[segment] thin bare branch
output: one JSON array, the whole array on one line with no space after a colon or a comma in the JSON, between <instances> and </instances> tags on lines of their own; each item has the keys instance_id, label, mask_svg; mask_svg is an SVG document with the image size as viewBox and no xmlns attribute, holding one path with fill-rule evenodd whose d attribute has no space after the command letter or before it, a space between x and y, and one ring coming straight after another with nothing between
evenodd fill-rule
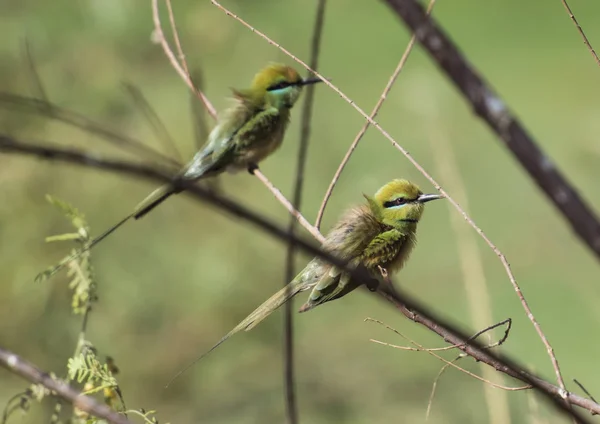
<instances>
[{"instance_id":1,"label":"thin bare branch","mask_svg":"<svg viewBox=\"0 0 600 424\"><path fill-rule=\"evenodd\" d=\"M163 144L163 149L171 155L176 160L183 163L183 159L174 141L170 135L166 127L163 123L154 109L150 104L140 89L133 84L126 82L122 85L134 103L140 110L151 127L158 141Z\"/></svg>"},{"instance_id":2,"label":"thin bare branch","mask_svg":"<svg viewBox=\"0 0 600 424\"><path fill-rule=\"evenodd\" d=\"M172 30L172 34L178 54L179 60L187 77L190 81L192 83L192 87L194 87L189 70L186 58L181 45L179 36L170 0L165 0L166 5L168 13L170 25Z\"/></svg>"},{"instance_id":3,"label":"thin bare branch","mask_svg":"<svg viewBox=\"0 0 600 424\"><path fill-rule=\"evenodd\" d=\"M48 97L45 89L37 69L28 39L26 38L23 43L23 50L29 74L29 78L28 79L32 85L32 94L37 97L49 103Z\"/></svg>"},{"instance_id":4,"label":"thin bare branch","mask_svg":"<svg viewBox=\"0 0 600 424\"><path fill-rule=\"evenodd\" d=\"M32 364L26 361L15 354L1 347L0 348L0 365L12 372L35 384L41 384L52 392L71 403L75 407L92 415L105 420L110 423L117 424L126 424L130 422L123 416L92 398L82 394L64 382L55 379Z\"/></svg>"},{"instance_id":5,"label":"thin bare branch","mask_svg":"<svg viewBox=\"0 0 600 424\"><path fill-rule=\"evenodd\" d=\"M427 405L425 421L427 422L429 419L434 397L436 392L438 382L441 378L442 374L450 367L449 363L444 364L436 376L434 380L428 401L428 405ZM460 357L460 356L449 362L453 362L452 363L457 361Z\"/></svg>"},{"instance_id":6,"label":"thin bare branch","mask_svg":"<svg viewBox=\"0 0 600 424\"><path fill-rule=\"evenodd\" d=\"M590 399L594 402L598 403L596 399L594 397L577 379L573 379L573 381L588 397ZM593 415L597 415L597 413L590 411L592 414Z\"/></svg>"},{"instance_id":7,"label":"thin bare branch","mask_svg":"<svg viewBox=\"0 0 600 424\"><path fill-rule=\"evenodd\" d=\"M370 122L367 120L362 127L353 141L337 169L324 196L322 203L318 211L315 223L315 227L320 229L321 222L328 202L339 179L341 174L358 144L368 129ZM395 82L405 65L417 38L413 35L410 40L397 66L388 81L378 101L368 117L374 119L382 106ZM429 14L433 8L436 0L430 0L428 6L427 13Z\"/></svg>"},{"instance_id":8,"label":"thin bare branch","mask_svg":"<svg viewBox=\"0 0 600 424\"><path fill-rule=\"evenodd\" d=\"M161 45L164 52L173 67L187 85L198 97L202 102L211 116L215 119L217 119L217 112L206 96L195 88L188 72L182 68L170 47L165 37L162 29L158 7L158 0L152 0L152 10L154 25L154 39ZM173 19L172 26L174 33L176 33L176 27ZM169 9L170 11L170 5L168 5Z\"/></svg>"},{"instance_id":9,"label":"thin bare branch","mask_svg":"<svg viewBox=\"0 0 600 424\"><path fill-rule=\"evenodd\" d=\"M288 424L298 424L298 411L295 390L294 363L293 303L293 299L284 304L283 319L283 328L284 332L283 343L284 375L284 381L286 404L286 416ZM309 85L306 90L301 117L301 127L299 147L297 158L296 171L292 203L294 210L300 212L304 182L304 178L311 128L311 123L315 85ZM314 69L318 69L319 56L325 12L326 0L317 0L317 5L311 43L311 51L310 66ZM292 240L288 245L285 263L285 274L283 285L291 290L289 283L294 277L295 272L294 261L296 254L296 247ZM297 219L292 216L288 226L288 233L295 234Z\"/></svg>"},{"instance_id":10,"label":"thin bare branch","mask_svg":"<svg viewBox=\"0 0 600 424\"><path fill-rule=\"evenodd\" d=\"M302 215L299 211L295 209L289 200L283 195L279 189L277 189L259 169L255 169L253 173L274 196L288 211L299 223L303 227L317 240L321 243L323 243L325 239L318 229L310 224Z\"/></svg>"},{"instance_id":11,"label":"thin bare branch","mask_svg":"<svg viewBox=\"0 0 600 424\"><path fill-rule=\"evenodd\" d=\"M457 246L457 250L467 302L472 325L493 321L493 309L487 285L482 257L474 235L463 223L459 215L451 214L450 219ZM429 139L432 154L441 178L449 185L454 188L455 195L461 203L467 213L469 209L467 192L452 148L449 141L440 128L440 124L436 121L437 113L428 111L427 120L433 124L428 126L430 133ZM506 393L494 390L488 386L484 386L484 395L487 405L489 424L511 424L510 409ZM487 379L493 378L494 370L481 363L482 376Z\"/></svg>"},{"instance_id":12,"label":"thin bare branch","mask_svg":"<svg viewBox=\"0 0 600 424\"><path fill-rule=\"evenodd\" d=\"M166 163L172 166L181 167L180 163L158 152L147 146L141 141L129 136L122 135L108 128L104 125L94 121L76 112L62 108L55 104L46 100L17 95L12 93L0 92L0 108L10 108L10 110L18 109L26 113L37 114L48 118L57 120L95 135L121 149L129 151L138 155L143 155L161 163Z\"/></svg>"},{"instance_id":13,"label":"thin bare branch","mask_svg":"<svg viewBox=\"0 0 600 424\"><path fill-rule=\"evenodd\" d=\"M599 67L600 65L600 59L591 45L581 26L572 12L566 0L561 0L562 3L574 25L575 25L582 38L584 43L589 51Z\"/></svg>"},{"instance_id":14,"label":"thin bare branch","mask_svg":"<svg viewBox=\"0 0 600 424\"><path fill-rule=\"evenodd\" d=\"M502 345L505 342L509 335L512 323L512 320L509 318L480 330L463 343L458 345L453 345L437 348L416 348L397 346L394 347L402 350L413 351L426 351L431 352L451 350L463 347L468 342L476 339L480 336L500 326L507 325L503 336L499 340L492 344L486 345L483 347L487 349ZM370 321L379 324L398 335L406 339L406 337L394 328L378 320L371 318L367 318L363 321Z\"/></svg>"},{"instance_id":15,"label":"thin bare branch","mask_svg":"<svg viewBox=\"0 0 600 424\"><path fill-rule=\"evenodd\" d=\"M574 417L580 423L589 422L576 411L569 409L562 400L566 397L572 404L600 414L600 405L591 400L565 391L559 387L529 373L504 355L500 355L489 350L476 341L468 341L469 337L446 321L440 319L405 293L399 294L389 285L381 283L375 293L395 307L398 311L411 320L424 326L441 337L447 342L456 345L464 352L478 361L484 362L501 372L533 386L565 414ZM66 162L99 169L110 170L163 183L172 181L173 173L154 166L123 160L107 159L81 151L22 142L12 137L0 134L0 152L33 156L45 159ZM372 277L362 268L349 268L345 262L295 236L288 233L257 214L237 203L197 185L184 181L182 185L188 195L207 202L257 227L280 240L288 241L293 237L298 247L308 254L319 257L349 273L350 277L365 285L372 285Z\"/></svg>"},{"instance_id":16,"label":"thin bare branch","mask_svg":"<svg viewBox=\"0 0 600 424\"><path fill-rule=\"evenodd\" d=\"M517 387L510 387L498 384L495 383L473 373L455 364L451 361L449 361L433 352L431 350L419 347L419 351L426 352L443 362L447 365L451 366L468 375L493 387L501 389L508 391L515 391L526 390L534 387L530 385L521 386ZM392 344L373 339L369 340L375 343L386 346L403 350L405 347ZM411 343L413 343L417 346L422 346L411 339L404 337Z\"/></svg>"}]
</instances>

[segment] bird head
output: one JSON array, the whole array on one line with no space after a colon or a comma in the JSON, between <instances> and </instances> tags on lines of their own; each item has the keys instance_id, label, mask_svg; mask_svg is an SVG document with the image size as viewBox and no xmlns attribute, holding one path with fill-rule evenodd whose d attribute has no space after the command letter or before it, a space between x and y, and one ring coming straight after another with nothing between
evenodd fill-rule
<instances>
[{"instance_id":1,"label":"bird head","mask_svg":"<svg viewBox=\"0 0 600 424\"><path fill-rule=\"evenodd\" d=\"M395 227L404 225L408 223L417 223L420 219L424 210L424 203L444 197L436 194L423 194L419 187L412 183L404 179L397 179L388 183L379 189L373 197L365 196L369 203L371 210L378 220L386 225Z\"/></svg>"},{"instance_id":2,"label":"bird head","mask_svg":"<svg viewBox=\"0 0 600 424\"><path fill-rule=\"evenodd\" d=\"M302 79L296 70L286 65L274 63L273 62L256 74L252 83L251 90L257 94L270 96L272 103L277 107L284 107L291 108L298 99L304 86L322 81L318 78Z\"/></svg>"}]
</instances>

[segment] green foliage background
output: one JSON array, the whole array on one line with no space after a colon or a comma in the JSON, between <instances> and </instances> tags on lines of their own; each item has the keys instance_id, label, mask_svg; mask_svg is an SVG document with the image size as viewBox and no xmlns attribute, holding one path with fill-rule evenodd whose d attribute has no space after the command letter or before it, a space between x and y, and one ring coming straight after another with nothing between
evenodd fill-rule
<instances>
[{"instance_id":1,"label":"green foliage background","mask_svg":"<svg viewBox=\"0 0 600 424\"><path fill-rule=\"evenodd\" d=\"M99 299L90 317L88 336L99 350L114 357L121 370L119 381L129 407L157 409L160 422L258 423L283 421L280 312L250 333L238 335L167 389L163 388L170 377L214 342L283 283L285 250L280 243L222 213L181 195L166 203L142 221L131 223L93 250ZM567 380L578 377L592 393L600 394L599 347L596 335L600 325L598 261L586 250L499 142L417 46L377 120L436 177L429 138L445 135L455 150L466 185L473 218L506 254L532 308L553 345ZM0 2L0 89L30 94L30 81L20 48L27 36L50 99L160 148L147 125L119 85L123 80L135 83L145 92L187 158L194 152L189 92L150 39L152 28L149 2L128 0L32 1ZM466 55L499 92L537 140L596 208L600 210L599 72L558 0L546 2L441 0L433 13ZM61 375L77 341L80 320L72 316L65 274L43 284L33 284L35 274L61 258L70 249L63 243L44 244L44 236L71 231L69 224L43 197L49 192L82 210L96 235L123 216L154 187L148 183L89 169L13 156L0 157L0 344ZM303 423L423 422L432 382L442 364L425 354L399 351L370 343L370 337L403 344L388 331L362 320L368 316L379 318L426 345L440 346L442 341L404 319L376 299L361 291L296 318L298 394ZM364 109L370 111L407 44L409 33L381 1L329 0L322 48L321 71ZM225 107L230 86L244 87L267 60L292 61L205 1L178 1L173 5L190 67L203 69L207 94L219 110ZM447 204L429 205L419 231L420 242L407 268L396 278L404 288L444 316L475 331L492 323L470 323L457 255ZM358 114L332 91L320 85L317 90L303 212L311 221L339 161L363 122ZM432 190L421 175L377 131L369 130L346 170L329 205L323 229L327 228L347 205L362 201L361 192L372 193L391 178L407 177ZM546 352L526 317L496 257L480 241L495 320L513 317L513 331L503 350L548 379L554 377ZM306 61L316 0L257 1L227 1L225 5ZM482 423L488 420L481 383L450 369L439 384L430 422ZM2 130L106 153L128 156L92 137L59 124L4 111L0 115ZM244 173L220 178L223 192L284 225L289 217L259 182ZM297 107L283 149L262 164L263 171L289 196L292 190L300 111ZM592 43L600 46L600 2L573 0L571 5ZM509 392L512 423L530 422L531 393ZM27 386L20 379L0 369L0 403ZM35 407L21 422L39 422L50 414L51 402ZM542 403L540 415L549 422L562 422ZM467 359L462 365L477 372L478 367ZM455 188L440 181L451 194Z\"/></svg>"}]
</instances>

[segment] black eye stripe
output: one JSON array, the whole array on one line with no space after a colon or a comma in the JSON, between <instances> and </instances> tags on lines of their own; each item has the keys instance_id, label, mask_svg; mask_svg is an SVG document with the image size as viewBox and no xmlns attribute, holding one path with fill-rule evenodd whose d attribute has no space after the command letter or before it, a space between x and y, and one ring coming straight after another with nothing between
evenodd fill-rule
<instances>
[{"instance_id":1,"label":"black eye stripe","mask_svg":"<svg viewBox=\"0 0 600 424\"><path fill-rule=\"evenodd\" d=\"M400 197L392 201L385 202L383 206L386 208L397 206L399 206L407 203L408 201L407 199L403 197Z\"/></svg>"},{"instance_id":2,"label":"black eye stripe","mask_svg":"<svg viewBox=\"0 0 600 424\"><path fill-rule=\"evenodd\" d=\"M280 89L285 88L292 85L291 83L284 81L277 83L268 87L267 90L268 91L272 91Z\"/></svg>"}]
</instances>

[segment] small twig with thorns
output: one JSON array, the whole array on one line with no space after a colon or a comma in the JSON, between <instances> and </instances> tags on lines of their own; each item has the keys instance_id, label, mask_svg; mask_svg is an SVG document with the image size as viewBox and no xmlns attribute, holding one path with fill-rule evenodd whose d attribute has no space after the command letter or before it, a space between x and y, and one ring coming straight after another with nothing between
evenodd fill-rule
<instances>
[{"instance_id":1,"label":"small twig with thorns","mask_svg":"<svg viewBox=\"0 0 600 424\"><path fill-rule=\"evenodd\" d=\"M600 65L600 59L591 45L581 26L572 12L566 0L561 0L562 3L574 25L575 25L582 38L584 43L596 62L599 67Z\"/></svg>"}]
</instances>

